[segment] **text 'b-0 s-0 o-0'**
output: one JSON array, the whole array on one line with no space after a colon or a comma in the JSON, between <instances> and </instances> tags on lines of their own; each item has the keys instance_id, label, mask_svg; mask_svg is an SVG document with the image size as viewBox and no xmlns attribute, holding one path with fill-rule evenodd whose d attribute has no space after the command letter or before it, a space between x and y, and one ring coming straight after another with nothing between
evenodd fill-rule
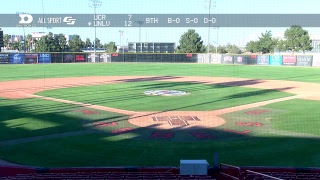
<instances>
[{"instance_id":1,"label":"text 'b-0 s-0 o-0'","mask_svg":"<svg viewBox=\"0 0 320 180\"><path fill-rule=\"evenodd\" d=\"M26 26L31 27L42 27L46 24L52 27L202 27L206 28L211 27L290 27L293 25L297 24L303 27L320 27L320 14L210 14L212 15L204 14L0 14L0 24L4 27Z\"/></svg>"}]
</instances>

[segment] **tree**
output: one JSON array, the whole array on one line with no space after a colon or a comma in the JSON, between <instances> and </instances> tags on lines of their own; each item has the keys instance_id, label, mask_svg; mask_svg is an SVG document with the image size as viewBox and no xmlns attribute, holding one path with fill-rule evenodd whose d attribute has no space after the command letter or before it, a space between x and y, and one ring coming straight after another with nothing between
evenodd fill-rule
<instances>
[{"instance_id":1,"label":"tree","mask_svg":"<svg viewBox=\"0 0 320 180\"><path fill-rule=\"evenodd\" d=\"M39 40L35 42L35 51L38 52L50 52L48 45L48 41L47 36L42 36Z\"/></svg>"},{"instance_id":2,"label":"tree","mask_svg":"<svg viewBox=\"0 0 320 180\"><path fill-rule=\"evenodd\" d=\"M49 32L49 34L41 37L35 44L36 44L35 51L38 52L60 52L60 46L58 41L54 37L52 32Z\"/></svg>"},{"instance_id":3,"label":"tree","mask_svg":"<svg viewBox=\"0 0 320 180\"><path fill-rule=\"evenodd\" d=\"M10 43L10 46L12 50L19 50L17 51L23 50L23 42L18 41L14 41Z\"/></svg>"},{"instance_id":4,"label":"tree","mask_svg":"<svg viewBox=\"0 0 320 180\"><path fill-rule=\"evenodd\" d=\"M179 42L180 44L177 49L179 53L202 53L206 51L206 49L204 45L203 44L203 40L202 42L201 38L198 33L194 32L196 31L192 29L189 29L188 31L183 34L180 38Z\"/></svg>"},{"instance_id":5,"label":"tree","mask_svg":"<svg viewBox=\"0 0 320 180\"><path fill-rule=\"evenodd\" d=\"M97 37L95 40L95 48L102 48L102 45L99 39Z\"/></svg>"},{"instance_id":6,"label":"tree","mask_svg":"<svg viewBox=\"0 0 320 180\"><path fill-rule=\"evenodd\" d=\"M268 53L273 52L275 47L276 47L278 40L273 38L272 39L272 35L271 31L266 31L266 32L261 34L261 37L259 37L258 44L258 50L263 53Z\"/></svg>"},{"instance_id":7,"label":"tree","mask_svg":"<svg viewBox=\"0 0 320 180\"><path fill-rule=\"evenodd\" d=\"M223 54L227 53L227 51L226 46L218 46L217 50L219 54Z\"/></svg>"},{"instance_id":8,"label":"tree","mask_svg":"<svg viewBox=\"0 0 320 180\"><path fill-rule=\"evenodd\" d=\"M84 42L81 39L79 35L73 35L73 37L70 41L69 39L69 48L70 52L81 52L81 50L84 46Z\"/></svg>"},{"instance_id":9,"label":"tree","mask_svg":"<svg viewBox=\"0 0 320 180\"><path fill-rule=\"evenodd\" d=\"M4 43L4 47L5 45L6 49L10 49L10 45L9 47L10 42L10 38L8 34L4 34L3 39Z\"/></svg>"},{"instance_id":10,"label":"tree","mask_svg":"<svg viewBox=\"0 0 320 180\"><path fill-rule=\"evenodd\" d=\"M32 48L32 41L33 43L32 39L32 35L30 34L29 33L26 37L26 51L30 52Z\"/></svg>"},{"instance_id":11,"label":"tree","mask_svg":"<svg viewBox=\"0 0 320 180\"><path fill-rule=\"evenodd\" d=\"M237 54L241 54L242 52L239 47L235 45L227 44L226 49L226 50L228 53Z\"/></svg>"},{"instance_id":12,"label":"tree","mask_svg":"<svg viewBox=\"0 0 320 180\"><path fill-rule=\"evenodd\" d=\"M251 41L246 44L246 50L251 52L255 52L268 53L273 52L277 44L278 40L279 39L272 38L272 34L271 31L266 31L266 32L261 34L261 36L258 41Z\"/></svg>"},{"instance_id":13,"label":"tree","mask_svg":"<svg viewBox=\"0 0 320 180\"><path fill-rule=\"evenodd\" d=\"M255 52L259 52L259 43L256 41L251 41L247 43L246 46L246 51L248 51L252 53Z\"/></svg>"},{"instance_id":14,"label":"tree","mask_svg":"<svg viewBox=\"0 0 320 180\"><path fill-rule=\"evenodd\" d=\"M89 38L86 38L85 42L84 43L84 47L86 48L94 46L93 45Z\"/></svg>"},{"instance_id":15,"label":"tree","mask_svg":"<svg viewBox=\"0 0 320 180\"><path fill-rule=\"evenodd\" d=\"M294 25L285 31L284 36L284 41L280 43L279 49L284 48L287 50L291 50L294 54L294 52L303 51L303 52L312 50L311 40L307 30L304 30L301 26L295 25Z\"/></svg>"},{"instance_id":16,"label":"tree","mask_svg":"<svg viewBox=\"0 0 320 180\"><path fill-rule=\"evenodd\" d=\"M111 53L116 52L117 48L116 43L114 42L109 42L108 44L104 44L104 46L102 47L104 47L106 52Z\"/></svg>"},{"instance_id":17,"label":"tree","mask_svg":"<svg viewBox=\"0 0 320 180\"><path fill-rule=\"evenodd\" d=\"M59 52L64 52L68 51L69 47L68 47L66 39L64 35L63 34L59 34L59 35L55 37L55 41L59 44Z\"/></svg>"}]
</instances>

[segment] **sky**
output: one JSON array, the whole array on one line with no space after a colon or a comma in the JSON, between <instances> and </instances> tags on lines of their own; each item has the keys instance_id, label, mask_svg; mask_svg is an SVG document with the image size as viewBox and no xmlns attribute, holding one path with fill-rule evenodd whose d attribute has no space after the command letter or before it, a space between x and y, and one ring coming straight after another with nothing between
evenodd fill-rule
<instances>
[{"instance_id":1,"label":"sky","mask_svg":"<svg viewBox=\"0 0 320 180\"><path fill-rule=\"evenodd\" d=\"M96 14L209 14L227 14L319 14L320 0L218 0L211 0L212 5L209 10L208 4L209 0L111 0L99 0L102 2L101 7L96 9ZM204 44L208 44L208 39L211 45L218 43L219 45L234 44L239 46L243 46L251 40L257 40L261 34L267 31L271 31L274 37L282 37L284 32L288 28L256 27L248 27L244 28L236 27L226 27L214 28L202 27L198 28L194 27L146 27L141 29L141 42L174 42L178 46L181 35L189 29L195 29L202 39ZM90 0L11 0L1 2L1 10L0 14L15 14L19 12L23 12L33 14L94 14L94 8L90 7ZM96 36L103 43L108 43L111 41L124 45L128 42L139 42L139 27L96 27ZM90 28L84 27L80 28L74 27L66 27L62 28L54 27L50 30L45 27L25 27L25 34L30 34L33 32L52 32L56 34L62 33L71 35L78 34L83 41L87 38L94 39L94 28ZM1 27L5 34L14 34L23 35L23 29L20 27ZM311 37L320 39L320 28L307 28L303 28L308 30ZM120 35L119 31L123 31L123 36Z\"/></svg>"}]
</instances>

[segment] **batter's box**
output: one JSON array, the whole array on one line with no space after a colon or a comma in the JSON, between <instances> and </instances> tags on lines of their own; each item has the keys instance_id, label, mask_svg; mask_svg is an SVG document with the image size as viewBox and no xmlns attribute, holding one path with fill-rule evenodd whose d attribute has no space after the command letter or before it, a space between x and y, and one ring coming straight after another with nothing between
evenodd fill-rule
<instances>
[{"instance_id":1,"label":"batter's box","mask_svg":"<svg viewBox=\"0 0 320 180\"><path fill-rule=\"evenodd\" d=\"M188 121L200 121L200 119L196 116L179 116L181 120Z\"/></svg>"},{"instance_id":2,"label":"batter's box","mask_svg":"<svg viewBox=\"0 0 320 180\"><path fill-rule=\"evenodd\" d=\"M179 119L172 119L168 122L170 125L179 126L183 126L188 125L188 123Z\"/></svg>"},{"instance_id":3,"label":"batter's box","mask_svg":"<svg viewBox=\"0 0 320 180\"><path fill-rule=\"evenodd\" d=\"M155 121L169 121L170 119L170 117L169 116L165 116L157 117L159 116L155 116L151 118Z\"/></svg>"},{"instance_id":4,"label":"batter's box","mask_svg":"<svg viewBox=\"0 0 320 180\"><path fill-rule=\"evenodd\" d=\"M200 119L196 116L154 116L152 117L153 121L160 122L164 122L168 123L172 126L185 126L189 125L188 121L200 121Z\"/></svg>"}]
</instances>

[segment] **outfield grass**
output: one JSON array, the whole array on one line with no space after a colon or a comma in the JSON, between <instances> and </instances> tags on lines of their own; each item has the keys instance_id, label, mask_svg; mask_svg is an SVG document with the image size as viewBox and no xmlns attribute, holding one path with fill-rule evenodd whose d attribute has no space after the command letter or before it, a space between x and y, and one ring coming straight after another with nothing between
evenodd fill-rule
<instances>
[{"instance_id":1,"label":"outfield grass","mask_svg":"<svg viewBox=\"0 0 320 180\"><path fill-rule=\"evenodd\" d=\"M29 79L59 77L68 77L91 76L125 76L129 75L136 76L205 76L234 77L264 79L270 79L309 82L320 83L320 69L315 67L288 67L266 66L252 66L230 65L198 64L187 64L165 63L99 63L95 64L47 64L25 65L0 65L0 81L16 80L23 79Z\"/></svg>"},{"instance_id":2,"label":"outfield grass","mask_svg":"<svg viewBox=\"0 0 320 180\"><path fill-rule=\"evenodd\" d=\"M292 94L271 90L249 88L215 85L214 84L210 85L182 82L155 82L145 81L143 82L134 82L92 86L87 86L50 90L38 93L40 95L50 97L94 104L121 109L137 111L172 111L176 110L185 111L197 111L212 110L235 106L257 102L288 96ZM145 91L154 90L159 90L161 89L179 90L187 92L190 94L183 96L148 96L144 94Z\"/></svg>"}]
</instances>

